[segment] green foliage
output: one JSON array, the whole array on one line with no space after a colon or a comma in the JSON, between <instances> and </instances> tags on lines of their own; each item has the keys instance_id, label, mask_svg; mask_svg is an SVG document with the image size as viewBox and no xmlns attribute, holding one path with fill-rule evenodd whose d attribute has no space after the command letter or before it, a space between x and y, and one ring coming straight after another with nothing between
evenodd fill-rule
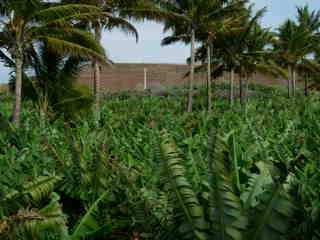
<instances>
[{"instance_id":1,"label":"green foliage","mask_svg":"<svg viewBox=\"0 0 320 240\"><path fill-rule=\"evenodd\" d=\"M232 175L230 171L228 171L226 167L229 160L228 157L228 149L222 141L217 141L215 134L209 146L209 154L210 182L211 186L210 203L210 218L212 222L212 233L215 239L242 239L242 231L247 227L247 218L243 213L240 198L235 193L235 185L232 179ZM238 171L235 167L233 171ZM222 143L220 146L218 142Z\"/></svg>"},{"instance_id":2,"label":"green foliage","mask_svg":"<svg viewBox=\"0 0 320 240\"><path fill-rule=\"evenodd\" d=\"M93 205L89 208L85 214L80 220L80 221L74 230L71 236L70 235L70 239L75 240L80 239L84 239L93 235L99 231L100 229L101 231L101 226L99 226L99 221L98 223L97 218L99 210L99 204L107 197L107 193L104 193L99 197Z\"/></svg>"},{"instance_id":3,"label":"green foliage","mask_svg":"<svg viewBox=\"0 0 320 240\"><path fill-rule=\"evenodd\" d=\"M165 165L168 176L168 178L176 199L176 204L174 205L179 207L179 209L176 209L177 213L177 223L179 223L178 231L181 239L196 239L203 240L207 238L204 231L207 227L204 217L204 213L202 208L191 185L185 176L186 175L186 171L182 164L182 160L177 152L175 145L173 145L172 141L168 135L165 132L162 137L161 148L165 162ZM183 220L178 220L183 216Z\"/></svg>"},{"instance_id":4,"label":"green foliage","mask_svg":"<svg viewBox=\"0 0 320 240\"><path fill-rule=\"evenodd\" d=\"M71 237L76 232L88 239L128 239L137 235L142 239L253 239L262 239L266 236L291 240L301 240L317 239L319 235L319 155L320 127L318 120L320 101L318 96L311 96L295 103L282 96L282 90L256 86L249 86L256 95L249 100L246 113L236 106L231 110L224 98L218 98L212 113L202 112L202 97L195 97L195 113L184 113L183 100L176 91L165 97L139 96L128 93L110 96L105 100L99 125L88 115L66 124L62 117L50 122L42 118L32 104L25 102L22 127L16 128L10 124L0 134L0 231L4 240L10 233L13 239L20 231L26 233L26 227L30 222L38 239L50 239L42 235L65 236L66 230ZM10 113L11 98L5 98L0 107L5 122ZM20 216L41 216L41 219L27 219L20 225L14 220ZM56 212L55 216L42 212L50 202L54 202L50 211ZM222 91L223 86L217 86L218 91ZM285 235L288 226L291 232Z\"/></svg>"},{"instance_id":5,"label":"green foliage","mask_svg":"<svg viewBox=\"0 0 320 240\"><path fill-rule=\"evenodd\" d=\"M94 98L92 94L87 86L77 85L76 80L83 66L90 63L83 58L77 58L58 54L49 47L47 42L37 49L39 53L34 53L29 63L30 67L34 68L35 76L33 77L24 76L22 88L24 99L33 101L40 111L44 113L52 119L62 116L67 120L70 120L90 112ZM10 84L12 93L14 91L16 77L11 77ZM83 45L89 45L88 39L77 39L76 41Z\"/></svg>"},{"instance_id":6,"label":"green foliage","mask_svg":"<svg viewBox=\"0 0 320 240\"><path fill-rule=\"evenodd\" d=\"M204 195L209 195L209 200L204 202L203 208L208 209L206 218L203 214L186 214L187 207L196 207L200 209L199 202L190 184L188 183L187 176L180 158L180 162L176 162L177 157L175 156L177 151L172 144L168 144L169 138L166 132L162 137L162 142L165 142L163 156L164 161L169 162L173 155L175 160L172 165L166 164L166 171L174 170L176 174L167 176L174 190L177 186L182 186L180 190L175 190L177 197L180 201L173 203L180 212L179 216L184 216L184 221L180 220L175 222L179 227L184 226L184 222L195 223L199 217L209 219L211 223L208 236L205 232L206 228L189 224L189 231L197 229L201 229L203 233L199 239L210 239L210 235L215 239L250 239L254 240L261 239L282 239L289 236L288 231L295 209L292 198L288 194L285 188L285 182L287 182L287 171L281 172L279 168L271 164L268 168L260 163L260 174L254 174L248 180L248 186L242 193L236 190L237 181L233 180L232 173L239 170L235 168L230 168L230 151L227 144L231 134L227 134L226 138L218 138L214 135L209 146L210 186L210 193ZM178 235L180 239L190 239L187 231L182 235ZM189 194L180 196L187 188ZM176 183L175 179L180 180L180 185ZM273 175L271 179L271 170Z\"/></svg>"},{"instance_id":7,"label":"green foliage","mask_svg":"<svg viewBox=\"0 0 320 240\"><path fill-rule=\"evenodd\" d=\"M5 235L12 236L12 239L31 239L66 240L68 239L68 230L66 226L66 217L63 212L61 206L59 202L59 196L53 192L49 203L40 209L20 209L17 214L9 219L9 232L5 233Z\"/></svg>"},{"instance_id":8,"label":"green foliage","mask_svg":"<svg viewBox=\"0 0 320 240\"><path fill-rule=\"evenodd\" d=\"M62 90L63 84L62 84L53 91L57 93L57 97L52 104L53 113L56 118L60 116L64 116L66 120L72 120L82 116L87 115L91 113L91 109L94 102L93 96L88 87L74 84L71 87L65 86Z\"/></svg>"},{"instance_id":9,"label":"green foliage","mask_svg":"<svg viewBox=\"0 0 320 240\"><path fill-rule=\"evenodd\" d=\"M53 192L54 185L60 179L54 176L50 177L41 176L23 185L21 189L11 189L11 191L6 193L2 193L0 212L0 239L48 239L53 240L64 239L68 239L68 230L66 224L66 217L59 202L60 198L58 194Z\"/></svg>"},{"instance_id":10,"label":"green foliage","mask_svg":"<svg viewBox=\"0 0 320 240\"><path fill-rule=\"evenodd\" d=\"M96 66L107 61L104 50L99 43L102 29L119 28L138 37L136 29L122 17L164 19L165 31L171 29L173 35L163 40L164 45L179 41L194 43L194 34L201 45L195 56L206 64L209 44L213 45L213 75L217 76L225 70L232 70L248 77L257 70L287 77L287 66L295 84L295 71L306 76L319 72L319 12L310 12L308 7L299 8L297 21L287 20L275 35L257 23L265 9L253 13L253 7L247 5L247 0L223 0L128 1L116 0L104 1L88 0L80 1L0 0L0 60L15 71L17 89L23 88L23 94L36 103L37 109L28 101L23 101L22 127L12 125L9 121L11 99L0 95L0 239L37 239L41 240L88 239L147 239L252 240L320 240L320 186L319 157L320 125L318 120L320 112L320 97L316 95L292 101L283 97L283 90L253 85L248 86L250 102L244 108L237 105L229 108L224 96L226 86L215 86L217 93L213 112L203 112L203 88L197 97L192 94L195 89L190 81L188 111L192 110L191 99L195 98L194 113L184 113L185 102L180 95L185 94L185 89L173 91L162 97L133 95L129 93L106 97L98 122L87 113L93 101L89 89L73 84L81 68L90 59ZM13 119L19 123L21 97L17 90ZM35 71L31 78L25 71L30 67ZM194 68L194 53L190 68ZM211 94L208 83L208 100ZM98 107L101 99L97 93ZM239 91L244 92L240 83Z\"/></svg>"},{"instance_id":11,"label":"green foliage","mask_svg":"<svg viewBox=\"0 0 320 240\"><path fill-rule=\"evenodd\" d=\"M248 237L253 240L262 239L260 240L269 239L282 239L288 235L288 230L290 226L290 221L293 214L294 206L293 208L292 200L286 198L280 195L286 194L282 190L283 187L281 183L276 184L272 185L271 190L267 191L262 195L260 204L257 209L258 215L254 215L252 222L255 222L253 231L249 233Z\"/></svg>"},{"instance_id":12,"label":"green foliage","mask_svg":"<svg viewBox=\"0 0 320 240\"><path fill-rule=\"evenodd\" d=\"M83 58L98 61L105 63L106 59L104 50L89 31L80 28L79 23L79 19L86 19L103 15L101 8L83 4L65 4L40 0L15 0L13 1L3 1L0 6L0 13L2 20L0 23L1 27L0 38L0 60L12 69L16 78L15 85L15 96L16 100L14 103L13 120L17 125L20 123L21 103L21 95L23 83L28 77L25 71L28 67L32 66L32 59L40 52L43 45L50 49L49 53L54 53L61 57L60 61L66 56L78 59ZM48 92L44 92L47 94L40 96L46 99ZM38 73L36 67L34 72ZM49 80L47 79L40 79L43 81ZM41 65L41 62L37 62L37 64ZM23 84L27 86L30 84Z\"/></svg>"}]
</instances>

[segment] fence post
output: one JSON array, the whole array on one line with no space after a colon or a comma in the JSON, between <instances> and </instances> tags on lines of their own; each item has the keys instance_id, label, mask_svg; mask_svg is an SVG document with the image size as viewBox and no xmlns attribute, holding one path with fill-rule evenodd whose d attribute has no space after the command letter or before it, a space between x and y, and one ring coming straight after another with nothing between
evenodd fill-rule
<instances>
[{"instance_id":1,"label":"fence post","mask_svg":"<svg viewBox=\"0 0 320 240\"><path fill-rule=\"evenodd\" d=\"M147 68L144 68L144 90L147 90Z\"/></svg>"}]
</instances>

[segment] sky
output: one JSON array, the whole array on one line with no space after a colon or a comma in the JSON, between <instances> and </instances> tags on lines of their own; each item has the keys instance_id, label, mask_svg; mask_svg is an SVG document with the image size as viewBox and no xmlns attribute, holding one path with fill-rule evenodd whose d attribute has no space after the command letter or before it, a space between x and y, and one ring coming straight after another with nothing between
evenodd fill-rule
<instances>
[{"instance_id":1,"label":"sky","mask_svg":"<svg viewBox=\"0 0 320 240\"><path fill-rule=\"evenodd\" d=\"M162 47L160 44L161 40L164 36L162 29L162 25L152 22L134 23L139 33L139 39L138 44L132 36L128 36L119 31L115 30L103 34L102 43L110 59L116 62L154 63L185 63L186 59L190 54L189 48L183 44L179 43L174 45ZM263 19L262 20L262 24L267 27L275 28L287 19L290 18L294 18L296 11L296 6L300 6L308 4L312 10L320 10L320 0L252 0L257 10L266 6L268 10ZM7 81L9 77L9 69L4 68L0 62L0 83L3 83Z\"/></svg>"}]
</instances>

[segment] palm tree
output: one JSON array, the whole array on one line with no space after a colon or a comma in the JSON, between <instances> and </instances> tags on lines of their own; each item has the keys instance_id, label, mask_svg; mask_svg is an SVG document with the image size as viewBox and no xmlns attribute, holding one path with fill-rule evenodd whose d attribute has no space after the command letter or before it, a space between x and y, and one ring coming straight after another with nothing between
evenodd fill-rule
<instances>
[{"instance_id":1,"label":"palm tree","mask_svg":"<svg viewBox=\"0 0 320 240\"><path fill-rule=\"evenodd\" d=\"M239 18L230 17L225 19L220 19L220 21L213 19L213 22L210 22L207 26L203 25L203 30L202 27L197 36L198 41L203 43L202 45L196 49L196 60L202 62L202 64L196 68L196 71L203 71L206 67L207 75L207 109L209 112L212 108L212 86L211 80L212 76L215 78L222 75L223 69L224 61L222 57L224 50L218 45L216 45L217 40L222 36L238 29L239 28L238 23ZM173 36L170 38L174 38L177 36ZM170 37L166 38L169 39Z\"/></svg>"},{"instance_id":2,"label":"palm tree","mask_svg":"<svg viewBox=\"0 0 320 240\"><path fill-rule=\"evenodd\" d=\"M285 75L284 70L275 63L273 59L272 49L268 48L274 40L274 35L268 28L263 28L256 22L251 25L247 35L245 38L245 48L242 49L242 52L239 52L238 57L239 64L238 68L239 76L239 93L241 106L245 104L247 99L248 89L249 79L252 75L254 73L258 71L267 75L270 75L275 77L281 75ZM244 90L243 81L245 77L246 90Z\"/></svg>"},{"instance_id":3,"label":"palm tree","mask_svg":"<svg viewBox=\"0 0 320 240\"><path fill-rule=\"evenodd\" d=\"M93 100L92 96L90 93L89 89L75 84L77 77L83 66L87 64L89 59L82 57L75 57L67 55L63 55L53 52L47 44L43 44L32 58L30 66L34 71L35 75L32 79L29 79L33 87L31 93L27 91L23 88L23 96L30 98L40 104L41 112L47 110L47 115L52 112L52 117L58 117L62 115L65 119L70 119L83 112L87 112L91 107ZM83 42L78 43L89 48L90 48L89 43Z\"/></svg>"},{"instance_id":4,"label":"palm tree","mask_svg":"<svg viewBox=\"0 0 320 240\"><path fill-rule=\"evenodd\" d=\"M80 2L88 5L95 6L99 7L103 13L100 17L88 19L89 29L92 29L97 42L101 42L103 30L111 30L115 28L119 28L124 32L128 34L132 34L138 41L138 35L137 31L133 25L123 17L119 15L126 16L132 12L134 8L138 6L138 1L120 0L83 0ZM101 110L101 76L100 78L101 67L99 61L93 61L94 88L94 92L96 99L96 107L95 111L99 120L99 114ZM78 0L65 0L64 2L70 3L79 2Z\"/></svg>"},{"instance_id":5,"label":"palm tree","mask_svg":"<svg viewBox=\"0 0 320 240\"><path fill-rule=\"evenodd\" d=\"M257 32L253 31L259 26L258 20L264 15L265 9L259 10L256 14L252 16L252 7L249 7L239 20L238 28L233 31L226 32L226 34L222 34L219 38L217 38L214 44L223 50L220 53L223 60L226 66L226 70L230 72L230 76L229 78L230 84L229 99L231 107L234 103L234 80L235 72L238 71L240 78L240 96L242 96L242 102L243 100L243 84L242 77L245 65L244 63L248 64L249 56L250 58L250 62L254 61L252 58L254 55L261 55L262 53L260 48L258 53L256 48L258 43L257 39L255 39L257 36ZM253 40L257 41L255 46L253 48Z\"/></svg>"},{"instance_id":6,"label":"palm tree","mask_svg":"<svg viewBox=\"0 0 320 240\"><path fill-rule=\"evenodd\" d=\"M15 74L16 78L15 89L15 102L13 114L13 120L17 126L20 122L21 104L22 80L24 69L26 65L27 54L38 46L43 43L47 43L54 52L61 53L68 53L75 56L84 56L104 62L105 58L104 50L92 37L90 33L74 27L73 24L75 19L95 17L101 15L101 10L96 7L80 4L72 4L66 5L54 4L39 0L7 0L1 1L0 8L1 19L0 44L0 49L4 50L9 53L15 64ZM75 39L86 39L86 41L91 43L89 48L81 45L77 42L72 41ZM3 51L1 55L6 55Z\"/></svg>"},{"instance_id":7,"label":"palm tree","mask_svg":"<svg viewBox=\"0 0 320 240\"><path fill-rule=\"evenodd\" d=\"M320 25L320 11L316 12L314 11L310 13L308 7L304 7L302 8L297 8L298 14L297 20L298 19L297 23L291 20L288 20L278 29L277 40L274 45L274 48L277 53L280 60L280 64L288 68L290 78L288 80L288 97L295 96L296 94L296 73L298 65L306 59L306 57L314 52L318 45L318 32Z\"/></svg>"},{"instance_id":8,"label":"palm tree","mask_svg":"<svg viewBox=\"0 0 320 240\"><path fill-rule=\"evenodd\" d=\"M190 56L191 57L190 64L190 76L189 85L188 100L187 111L192 113L193 95L194 74L195 66L195 34L196 26L199 21L199 17L204 14L199 12L203 9L203 5L200 4L201 0L192 1L177 0L173 1L163 1L162 4L165 11L173 13L180 17L178 19L166 19L164 28L166 32L171 29L175 32L185 32L184 39L189 39L189 42L191 42L190 51L191 51ZM162 45L166 45L174 42L168 39L163 39ZM186 28L185 30L185 26L189 26Z\"/></svg>"},{"instance_id":9,"label":"palm tree","mask_svg":"<svg viewBox=\"0 0 320 240\"><path fill-rule=\"evenodd\" d=\"M166 45L179 41L182 41L186 43L191 43L190 72L188 99L188 104L187 111L192 112L193 98L194 77L195 65L195 48L196 36L207 26L215 22L223 20L223 15L232 11L237 7L241 6L247 1L222 1L218 0L214 1L210 0L195 0L191 1L183 0L176 0L174 1L163 1L162 7L170 14L171 12L174 17L172 18L168 18L165 22L165 31L172 30L172 36L165 38L161 44ZM216 33L215 29L207 29L207 34L211 36Z\"/></svg>"},{"instance_id":10,"label":"palm tree","mask_svg":"<svg viewBox=\"0 0 320 240\"><path fill-rule=\"evenodd\" d=\"M212 10L216 7L216 11L212 11L210 17L204 19L198 31L197 35L197 39L202 42L206 50L206 55L205 59L199 59L207 63L207 108L209 112L212 108L212 100L211 77L212 73L211 69L216 69L212 64L211 55L213 54L212 50L219 51L213 48L215 41L222 35L235 30L239 27L239 20L241 19L244 8L243 2L228 2L223 4L221 1L215 1L215 5L212 5Z\"/></svg>"},{"instance_id":11,"label":"palm tree","mask_svg":"<svg viewBox=\"0 0 320 240\"><path fill-rule=\"evenodd\" d=\"M305 96L308 96L308 84L310 73L316 74L320 72L320 68L319 64L316 60L318 47L320 43L320 36L319 38L320 30L320 11L312 11L311 13L307 5L303 7L297 7L298 17L298 22L302 28L309 30L310 38L314 44L314 48L313 55L310 60L310 56L305 56L299 64L298 67L298 71L304 78L304 92Z\"/></svg>"},{"instance_id":12,"label":"palm tree","mask_svg":"<svg viewBox=\"0 0 320 240\"><path fill-rule=\"evenodd\" d=\"M309 94L309 83L310 81L315 82L317 82L313 80L319 80L318 75L320 71L320 63L318 62L316 56L315 58L307 59L307 58L302 60L297 66L297 72L299 75L299 76L303 77L304 81L304 95L307 97Z\"/></svg>"}]
</instances>

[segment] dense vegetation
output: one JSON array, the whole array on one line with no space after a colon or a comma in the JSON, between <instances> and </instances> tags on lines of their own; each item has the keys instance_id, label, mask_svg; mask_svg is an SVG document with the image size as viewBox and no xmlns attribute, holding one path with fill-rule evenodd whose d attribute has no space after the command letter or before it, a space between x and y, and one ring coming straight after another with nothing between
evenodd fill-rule
<instances>
[{"instance_id":1,"label":"dense vegetation","mask_svg":"<svg viewBox=\"0 0 320 240\"><path fill-rule=\"evenodd\" d=\"M297 13L294 20L289 19L283 23L274 31L261 25L260 21L267 9L254 10L254 4L248 0L102 0L66 0L54 1L32 0L1 0L0 5L0 61L13 70L11 78L12 92L15 92L15 101L11 117L17 126L20 122L21 100L27 96L55 112L66 114L72 107L63 105L80 105L79 100L84 99L86 106L91 105L87 92L74 86L74 81L82 66L91 64L92 68L94 89L91 94L95 95L95 114L98 121L101 111L100 104L103 93L100 87L101 83L100 74L102 65L111 64L101 45L102 31L117 28L128 34L132 34L138 41L138 32L130 22L133 19L137 21L148 19L164 23L164 31L170 31L170 35L162 39L162 44L166 45L181 41L191 46L189 84L187 111L192 112L193 102L194 73L205 69L207 73L207 108L209 112L212 108L212 80L225 72L229 72L229 97L231 106L235 99L234 89L235 73L239 74L239 80L241 103L245 104L246 86L257 71L274 76L287 78L288 97L295 97L299 79L304 82L305 95L308 95L309 87L318 87L320 67L320 11L310 10L308 6L297 7ZM196 61L203 65L196 68Z\"/></svg>"},{"instance_id":2,"label":"dense vegetation","mask_svg":"<svg viewBox=\"0 0 320 240\"><path fill-rule=\"evenodd\" d=\"M295 20L289 19L274 31L261 26L260 21L267 9L255 10L248 0L69 0L54 1L34 0L0 0L0 60L11 69L11 94L0 94L0 239L9 240L147 239L238 240L315 240L320 239L320 165L319 158L320 124L318 119L320 112L319 92L309 90L319 87L320 57L320 11L312 11L307 7L298 7ZM118 28L138 39L138 33L131 23L131 19L140 20L150 19L164 23L164 30L171 34L162 40L163 46L179 41L191 45L189 81L188 88L173 89L155 94L151 91L102 96L100 75L102 64L111 64L100 43L103 31ZM256 72L287 78L286 90L249 84ZM76 85L75 80L83 65L91 64L94 77L94 88L92 93L88 88ZM194 77L195 71L207 71L207 86L195 86ZM224 73L228 82L218 86L215 79ZM238 74L239 83L235 85L235 74ZM196 60L203 64L195 66Z\"/></svg>"},{"instance_id":3,"label":"dense vegetation","mask_svg":"<svg viewBox=\"0 0 320 240\"><path fill-rule=\"evenodd\" d=\"M26 102L22 117L24 127L17 128L2 121L0 140L0 233L1 239L131 239L219 239L319 239L320 188L319 153L320 127L318 119L320 112L319 96L312 96L294 101L283 97L283 91L255 87L261 97L253 98L244 110L238 106L230 108L226 99L217 99L214 112L210 113L201 110L205 104L200 98L196 98L194 114L185 113L181 98L175 92L166 97L142 97L125 94L109 97L104 103L100 122L89 116L67 123L61 118L52 122ZM2 97L1 112L8 116L10 110L10 101Z\"/></svg>"}]
</instances>

